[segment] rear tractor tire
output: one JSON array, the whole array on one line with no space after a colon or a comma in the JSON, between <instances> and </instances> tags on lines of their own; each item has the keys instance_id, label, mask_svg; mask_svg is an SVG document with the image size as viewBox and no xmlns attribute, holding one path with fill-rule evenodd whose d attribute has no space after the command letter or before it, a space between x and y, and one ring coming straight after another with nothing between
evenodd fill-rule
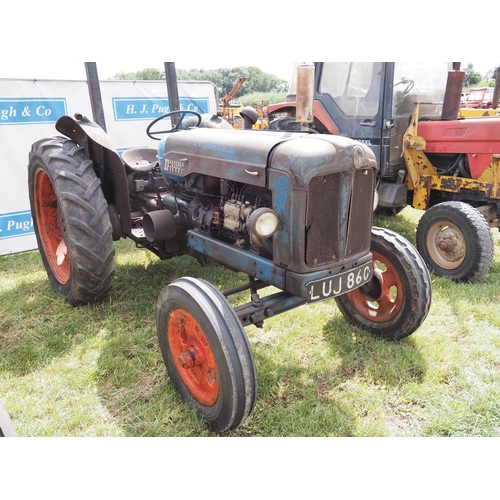
<instances>
[{"instance_id":1,"label":"rear tractor tire","mask_svg":"<svg viewBox=\"0 0 500 500\"><path fill-rule=\"evenodd\" d=\"M252 412L256 401L257 381L255 366L249 343L239 318L219 290L204 280L185 277L174 281L161 292L157 302L157 331L161 352L170 378L182 398L194 407L198 414L202 416L214 432L221 432L239 427Z\"/></svg>"},{"instance_id":2,"label":"rear tractor tire","mask_svg":"<svg viewBox=\"0 0 500 500\"><path fill-rule=\"evenodd\" d=\"M41 256L53 289L74 306L90 303L104 299L111 291L114 273L114 247L112 237L112 228L107 210L108 206L93 168L93 164L85 155L83 149L67 138L57 137L39 141L33 145L29 158L28 174L29 192L34 228Z\"/></svg>"},{"instance_id":3,"label":"rear tractor tire","mask_svg":"<svg viewBox=\"0 0 500 500\"><path fill-rule=\"evenodd\" d=\"M483 277L488 271L493 261L494 253L494 242L488 222L478 210L464 202L444 202L433 206L424 212L417 227L416 238L417 248L431 271L438 276L445 277L457 282L474 282Z\"/></svg>"},{"instance_id":4,"label":"rear tractor tire","mask_svg":"<svg viewBox=\"0 0 500 500\"><path fill-rule=\"evenodd\" d=\"M337 305L344 316L351 324L365 329L388 340L398 340L408 336L418 329L425 319L430 308L432 292L430 276L423 260L416 250L405 238L390 230L372 227L371 251L373 256L373 276L370 282L353 291L335 298Z\"/></svg>"}]
</instances>

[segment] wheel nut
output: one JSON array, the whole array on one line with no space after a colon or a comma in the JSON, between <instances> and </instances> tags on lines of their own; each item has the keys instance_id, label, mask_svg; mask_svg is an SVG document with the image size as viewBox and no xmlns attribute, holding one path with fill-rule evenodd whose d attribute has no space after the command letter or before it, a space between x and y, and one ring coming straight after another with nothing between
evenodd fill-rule
<instances>
[{"instance_id":1,"label":"wheel nut","mask_svg":"<svg viewBox=\"0 0 500 500\"><path fill-rule=\"evenodd\" d=\"M182 367L186 369L192 368L195 366L196 362L196 357L193 351L189 350L185 350L179 355L178 359Z\"/></svg>"}]
</instances>

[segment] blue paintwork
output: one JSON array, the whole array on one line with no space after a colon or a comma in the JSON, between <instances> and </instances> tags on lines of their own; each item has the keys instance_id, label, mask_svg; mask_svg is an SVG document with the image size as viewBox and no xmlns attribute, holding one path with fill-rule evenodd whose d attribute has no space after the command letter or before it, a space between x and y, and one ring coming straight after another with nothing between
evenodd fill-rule
<instances>
[{"instance_id":1,"label":"blue paintwork","mask_svg":"<svg viewBox=\"0 0 500 500\"><path fill-rule=\"evenodd\" d=\"M307 299L309 295L307 287L308 283L330 277L363 264L372 260L372 256L370 252L362 258L352 262L348 266L344 260L339 266L307 273L295 273L274 265L272 261L252 253L193 230L187 232L189 246L197 253L213 258L229 268L235 269L254 277L300 298Z\"/></svg>"}]
</instances>

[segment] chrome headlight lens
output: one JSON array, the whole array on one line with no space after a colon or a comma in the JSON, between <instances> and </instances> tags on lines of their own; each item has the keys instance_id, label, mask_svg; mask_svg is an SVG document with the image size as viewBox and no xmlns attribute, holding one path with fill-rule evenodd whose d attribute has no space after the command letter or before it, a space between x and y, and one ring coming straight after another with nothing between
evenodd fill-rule
<instances>
[{"instance_id":1,"label":"chrome headlight lens","mask_svg":"<svg viewBox=\"0 0 500 500\"><path fill-rule=\"evenodd\" d=\"M363 150L360 146L356 146L354 147L353 156L353 160L354 168L358 169L365 165L366 159L366 158L365 154Z\"/></svg>"},{"instance_id":2,"label":"chrome headlight lens","mask_svg":"<svg viewBox=\"0 0 500 500\"><path fill-rule=\"evenodd\" d=\"M270 237L274 234L278 227L279 218L276 212L268 208L261 207L253 211L247 220L247 224L250 231L259 237L265 239Z\"/></svg>"}]
</instances>

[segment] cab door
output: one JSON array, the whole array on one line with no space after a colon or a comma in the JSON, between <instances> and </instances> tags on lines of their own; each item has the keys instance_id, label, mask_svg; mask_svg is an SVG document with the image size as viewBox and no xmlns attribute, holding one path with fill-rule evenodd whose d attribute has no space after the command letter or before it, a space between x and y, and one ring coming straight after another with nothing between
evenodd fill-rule
<instances>
[{"instance_id":1,"label":"cab door","mask_svg":"<svg viewBox=\"0 0 500 500\"><path fill-rule=\"evenodd\" d=\"M393 169L390 165L390 149L391 131L393 127L392 112L392 84L394 76L394 63L378 62L321 62L316 64L316 100L320 102L328 117L332 120L340 135L349 137L364 143L370 147L375 154L383 176L387 175L387 169ZM398 168L394 168L396 176Z\"/></svg>"}]
</instances>

